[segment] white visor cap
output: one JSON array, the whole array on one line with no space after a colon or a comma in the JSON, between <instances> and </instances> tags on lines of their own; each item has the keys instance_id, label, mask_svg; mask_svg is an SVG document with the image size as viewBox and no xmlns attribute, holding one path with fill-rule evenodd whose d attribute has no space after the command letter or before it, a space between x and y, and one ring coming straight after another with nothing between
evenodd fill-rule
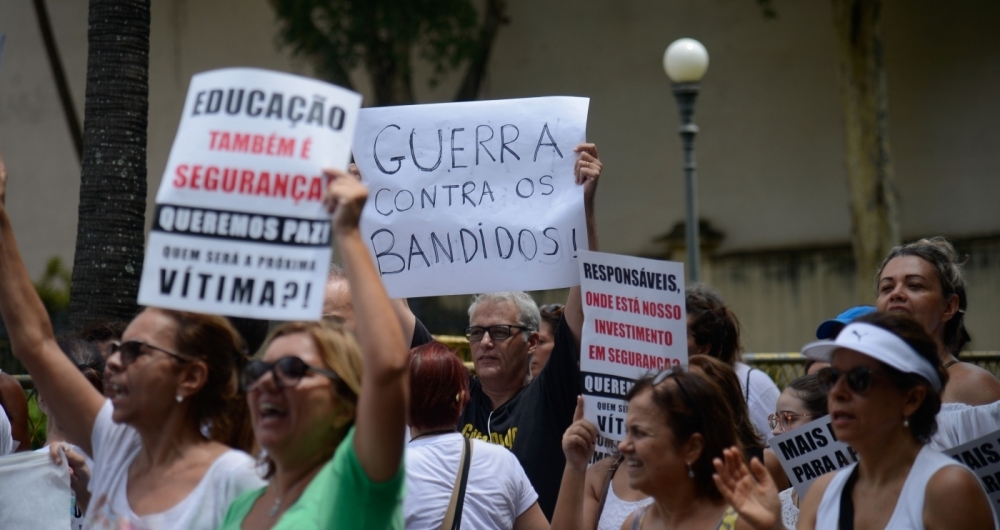
<instances>
[{"instance_id":1,"label":"white visor cap","mask_svg":"<svg viewBox=\"0 0 1000 530\"><path fill-rule=\"evenodd\" d=\"M835 340L826 340L809 343L802 348L801 352L806 358L823 362L831 362L833 352L842 348L859 352L902 372L915 374L927 380L936 391L940 392L942 384L938 374L930 362L921 356L901 338L888 330L868 323L850 323L837 336Z\"/></svg>"}]
</instances>

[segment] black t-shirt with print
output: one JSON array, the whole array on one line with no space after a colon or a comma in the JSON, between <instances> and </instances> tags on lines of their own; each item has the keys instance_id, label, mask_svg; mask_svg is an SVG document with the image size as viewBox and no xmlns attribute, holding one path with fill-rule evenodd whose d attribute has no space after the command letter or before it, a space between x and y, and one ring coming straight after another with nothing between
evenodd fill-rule
<instances>
[{"instance_id":1,"label":"black t-shirt with print","mask_svg":"<svg viewBox=\"0 0 1000 530\"><path fill-rule=\"evenodd\" d=\"M459 429L466 437L484 440L507 447L516 455L539 497L538 502L545 516L551 519L558 495L565 462L561 444L563 434L572 423L576 405L576 398L580 393L580 374L574 338L563 316L556 328L554 346L548 362L536 378L516 395L494 411L489 397L483 392L479 379L474 376L470 377L471 400L460 418Z\"/></svg>"}]
</instances>

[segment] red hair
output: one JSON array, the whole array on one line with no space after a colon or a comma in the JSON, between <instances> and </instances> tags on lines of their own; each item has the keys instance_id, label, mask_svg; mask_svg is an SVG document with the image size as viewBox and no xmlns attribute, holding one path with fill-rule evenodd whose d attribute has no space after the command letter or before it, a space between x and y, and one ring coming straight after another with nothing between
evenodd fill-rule
<instances>
[{"instance_id":1,"label":"red hair","mask_svg":"<svg viewBox=\"0 0 1000 530\"><path fill-rule=\"evenodd\" d=\"M459 417L469 400L468 381L469 373L456 353L440 342L433 341L412 349L410 353L410 377L411 397L409 405L409 424L422 430L449 427L456 425Z\"/></svg>"}]
</instances>

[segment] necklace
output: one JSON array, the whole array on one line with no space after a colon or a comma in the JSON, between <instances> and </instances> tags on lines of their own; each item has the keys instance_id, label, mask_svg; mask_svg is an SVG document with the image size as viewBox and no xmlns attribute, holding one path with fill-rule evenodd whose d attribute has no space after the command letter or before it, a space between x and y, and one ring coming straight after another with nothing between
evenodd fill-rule
<instances>
[{"instance_id":1,"label":"necklace","mask_svg":"<svg viewBox=\"0 0 1000 530\"><path fill-rule=\"evenodd\" d=\"M276 517L280 512L284 497L284 495L278 495L276 498L274 503L268 511L267 513L269 517ZM296 486L306 477L312 475L312 473L308 473L295 480L291 485L287 491L286 489L285 495L293 491ZM275 489L277 490L277 485L275 485Z\"/></svg>"},{"instance_id":2,"label":"necklace","mask_svg":"<svg viewBox=\"0 0 1000 530\"><path fill-rule=\"evenodd\" d=\"M411 442L420 438L435 435L443 434L447 434L456 432L455 429L448 429L444 430L440 430L422 433L419 435L411 438Z\"/></svg>"}]
</instances>

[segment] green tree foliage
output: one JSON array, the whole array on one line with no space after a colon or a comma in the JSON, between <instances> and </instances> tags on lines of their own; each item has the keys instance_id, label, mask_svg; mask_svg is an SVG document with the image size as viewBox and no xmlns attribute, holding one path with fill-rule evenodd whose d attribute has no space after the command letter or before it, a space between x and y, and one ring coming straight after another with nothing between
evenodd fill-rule
<instances>
[{"instance_id":1,"label":"green tree foliage","mask_svg":"<svg viewBox=\"0 0 1000 530\"><path fill-rule=\"evenodd\" d=\"M349 72L363 64L374 87L375 106L413 103L413 59L418 58L428 62L433 68L432 86L444 75L468 64L464 80L454 99L460 101L475 99L486 71L490 50L500 26L505 23L505 0L486 0L483 15L478 13L471 0L271 0L280 24L279 41L292 49L295 54L310 59L318 75L341 86L352 88Z\"/></svg>"},{"instance_id":2,"label":"green tree foliage","mask_svg":"<svg viewBox=\"0 0 1000 530\"><path fill-rule=\"evenodd\" d=\"M33 285L49 314L64 311L69 307L71 278L72 274L63 264L60 257L53 257L48 260L43 276Z\"/></svg>"}]
</instances>

